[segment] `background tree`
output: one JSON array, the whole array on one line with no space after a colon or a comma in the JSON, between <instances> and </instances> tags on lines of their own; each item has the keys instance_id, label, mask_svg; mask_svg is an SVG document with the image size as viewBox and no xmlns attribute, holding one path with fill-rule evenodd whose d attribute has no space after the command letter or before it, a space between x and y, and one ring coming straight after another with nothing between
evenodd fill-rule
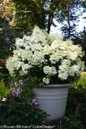
<instances>
[{"instance_id":1,"label":"background tree","mask_svg":"<svg viewBox=\"0 0 86 129\"><path fill-rule=\"evenodd\" d=\"M80 0L67 0L63 1L59 0L21 0L23 1L17 0L1 0L0 3L0 37L1 35L0 44L0 56L6 55L11 53L11 51L9 51L13 48L12 46L15 42L15 38L17 37L21 37L22 39L23 34L25 34L30 35L34 26L35 25L39 26L42 29L46 29L49 34L51 27L51 25L56 26L53 19L55 19L60 22L64 23L66 21L67 24L64 24L63 28L62 29L65 34L64 38L68 38L71 37L75 40L78 35L75 31L76 21L77 17L74 11L77 7L78 5L83 4ZM77 42L79 39L78 37ZM77 2L77 6L76 5Z\"/></svg>"},{"instance_id":2,"label":"background tree","mask_svg":"<svg viewBox=\"0 0 86 129\"><path fill-rule=\"evenodd\" d=\"M13 24L12 26L11 23L13 19L14 8L13 3L11 0L1 0L0 3L0 58L6 58L10 53L11 55L11 45L14 43L15 39L15 32L13 28Z\"/></svg>"},{"instance_id":3,"label":"background tree","mask_svg":"<svg viewBox=\"0 0 86 129\"><path fill-rule=\"evenodd\" d=\"M53 19L56 17L57 17L57 12L62 12L66 10L66 5L69 1L69 5L73 4L72 3L71 1L73 0L67 0L63 1L59 0L28 0L30 1L26 0L22 1L18 0L13 0L13 1L15 4L16 11L17 27L23 31L24 32L26 32L33 29L34 25L38 25L40 28L45 29L46 29L49 34L51 25L54 25ZM63 13L59 13L60 16Z\"/></svg>"},{"instance_id":4,"label":"background tree","mask_svg":"<svg viewBox=\"0 0 86 129\"><path fill-rule=\"evenodd\" d=\"M62 24L63 25L61 29L64 35L64 39L68 39L69 38L73 39L77 34L76 29L77 24L79 20L79 16L81 15L81 10L80 12L81 6L80 0L76 1L78 0L73 0L71 6L68 2L66 5L66 9L67 8L65 11L64 13L63 11L63 15L66 16L64 18L60 16L59 19L59 20Z\"/></svg>"}]
</instances>

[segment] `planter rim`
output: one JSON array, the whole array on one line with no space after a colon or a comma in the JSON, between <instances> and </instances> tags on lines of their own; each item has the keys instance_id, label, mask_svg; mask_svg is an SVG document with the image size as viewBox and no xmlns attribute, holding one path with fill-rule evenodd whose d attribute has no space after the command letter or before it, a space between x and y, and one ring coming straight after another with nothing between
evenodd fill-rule
<instances>
[{"instance_id":1,"label":"planter rim","mask_svg":"<svg viewBox=\"0 0 86 129\"><path fill-rule=\"evenodd\" d=\"M67 83L69 84L51 84L45 85L42 87L35 87L32 89L37 88L49 88L47 87L54 88L61 88L68 87L72 85L72 83Z\"/></svg>"}]
</instances>

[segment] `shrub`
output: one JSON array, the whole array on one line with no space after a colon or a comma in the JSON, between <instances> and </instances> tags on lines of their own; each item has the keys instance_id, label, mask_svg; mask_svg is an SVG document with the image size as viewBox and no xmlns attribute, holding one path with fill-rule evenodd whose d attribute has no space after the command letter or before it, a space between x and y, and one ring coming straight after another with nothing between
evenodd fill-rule
<instances>
[{"instance_id":1,"label":"shrub","mask_svg":"<svg viewBox=\"0 0 86 129\"><path fill-rule=\"evenodd\" d=\"M0 83L0 99L4 98L4 97L8 98L10 95L10 89L6 88L5 85L3 78Z\"/></svg>"},{"instance_id":2,"label":"shrub","mask_svg":"<svg viewBox=\"0 0 86 129\"><path fill-rule=\"evenodd\" d=\"M81 88L79 89L84 88L86 89L86 77L84 76L82 76L76 83L76 80L73 84L73 87L77 88Z\"/></svg>"},{"instance_id":3,"label":"shrub","mask_svg":"<svg viewBox=\"0 0 86 129\"><path fill-rule=\"evenodd\" d=\"M0 80L4 79L5 80L6 75L4 73L0 72Z\"/></svg>"},{"instance_id":4,"label":"shrub","mask_svg":"<svg viewBox=\"0 0 86 129\"><path fill-rule=\"evenodd\" d=\"M6 124L7 125L27 125L25 126L32 125L40 125L44 123L45 123L46 119L46 113L36 107L37 106L31 105L26 104L28 103L15 101L9 105L7 104L0 104L0 124L2 125Z\"/></svg>"},{"instance_id":5,"label":"shrub","mask_svg":"<svg viewBox=\"0 0 86 129\"><path fill-rule=\"evenodd\" d=\"M10 75L14 77L15 76L27 76L29 79L31 86L35 87L42 86L45 84L49 84L68 83L71 81L75 80L75 79L80 77L81 73L84 69L84 63L82 60L82 58L84 55L82 51L82 48L78 45L74 45L70 39L66 40L68 41L63 41L63 40L62 36L55 35L51 34L51 35L46 32L41 30L37 27L35 27L31 36L24 36L23 39L21 39L17 38L16 40L15 47L16 45L16 50L13 51L13 56L8 58L6 66L9 71Z\"/></svg>"},{"instance_id":6,"label":"shrub","mask_svg":"<svg viewBox=\"0 0 86 129\"><path fill-rule=\"evenodd\" d=\"M12 79L12 77L8 74L7 74L0 72L0 82L3 78L4 84L5 82L5 87L8 87L9 89L9 85Z\"/></svg>"}]
</instances>

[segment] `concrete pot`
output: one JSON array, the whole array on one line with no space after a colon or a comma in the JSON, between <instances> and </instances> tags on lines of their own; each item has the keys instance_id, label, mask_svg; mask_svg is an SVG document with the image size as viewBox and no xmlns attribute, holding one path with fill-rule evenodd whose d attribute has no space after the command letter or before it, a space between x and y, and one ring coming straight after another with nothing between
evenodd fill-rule
<instances>
[{"instance_id":1,"label":"concrete pot","mask_svg":"<svg viewBox=\"0 0 86 129\"><path fill-rule=\"evenodd\" d=\"M47 85L41 88L33 88L33 93L34 91L35 96L37 99L39 106L39 108L45 111L46 111L46 113L50 115L47 119L47 121L57 120L63 117L65 113L66 106L68 93L68 89L71 84L53 84L51 85Z\"/></svg>"}]
</instances>

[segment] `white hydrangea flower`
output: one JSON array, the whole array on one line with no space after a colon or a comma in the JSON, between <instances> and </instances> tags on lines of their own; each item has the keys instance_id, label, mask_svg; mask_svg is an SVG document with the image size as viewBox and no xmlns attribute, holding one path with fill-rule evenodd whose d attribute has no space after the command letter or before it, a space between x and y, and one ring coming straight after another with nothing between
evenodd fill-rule
<instances>
[{"instance_id":1,"label":"white hydrangea flower","mask_svg":"<svg viewBox=\"0 0 86 129\"><path fill-rule=\"evenodd\" d=\"M32 51L36 51L37 50L42 51L43 49L42 45L40 43L36 44L38 43L34 44L31 44L31 47Z\"/></svg>"},{"instance_id":2,"label":"white hydrangea flower","mask_svg":"<svg viewBox=\"0 0 86 129\"><path fill-rule=\"evenodd\" d=\"M33 54L31 50L26 50L25 52L25 56L24 54L23 59L21 56L22 60L27 60L28 62L28 64L32 64L33 60Z\"/></svg>"},{"instance_id":3,"label":"white hydrangea flower","mask_svg":"<svg viewBox=\"0 0 86 129\"><path fill-rule=\"evenodd\" d=\"M33 58L32 65L41 65L42 63L43 61L44 63L44 56L42 52L36 51L35 51L33 55Z\"/></svg>"},{"instance_id":4,"label":"white hydrangea flower","mask_svg":"<svg viewBox=\"0 0 86 129\"><path fill-rule=\"evenodd\" d=\"M12 60L12 62L20 61L20 57L19 59L18 55L13 55Z\"/></svg>"},{"instance_id":5,"label":"white hydrangea flower","mask_svg":"<svg viewBox=\"0 0 86 129\"><path fill-rule=\"evenodd\" d=\"M26 58L25 54L26 54L25 50L21 49L20 48L18 56L19 55L21 58L23 62Z\"/></svg>"},{"instance_id":6,"label":"white hydrangea flower","mask_svg":"<svg viewBox=\"0 0 86 129\"><path fill-rule=\"evenodd\" d=\"M59 49L61 49L63 51L67 51L68 47L67 43L66 45L65 42L63 42L59 44Z\"/></svg>"},{"instance_id":7,"label":"white hydrangea flower","mask_svg":"<svg viewBox=\"0 0 86 129\"><path fill-rule=\"evenodd\" d=\"M27 50L30 50L31 48L31 46L25 46L26 51Z\"/></svg>"},{"instance_id":8,"label":"white hydrangea flower","mask_svg":"<svg viewBox=\"0 0 86 129\"><path fill-rule=\"evenodd\" d=\"M49 66L45 66L43 69L44 73L49 75L53 75L57 74L56 68L54 66L50 67Z\"/></svg>"},{"instance_id":9,"label":"white hydrangea flower","mask_svg":"<svg viewBox=\"0 0 86 129\"><path fill-rule=\"evenodd\" d=\"M70 67L69 70L69 76L75 76L75 74L80 75L80 73L78 65L74 65Z\"/></svg>"},{"instance_id":10,"label":"white hydrangea flower","mask_svg":"<svg viewBox=\"0 0 86 129\"><path fill-rule=\"evenodd\" d=\"M24 63L20 61L16 61L15 63L14 61L14 66L16 70L19 70L20 68Z\"/></svg>"},{"instance_id":11,"label":"white hydrangea flower","mask_svg":"<svg viewBox=\"0 0 86 129\"><path fill-rule=\"evenodd\" d=\"M67 59L63 59L61 63L63 64L61 65L71 65L71 61Z\"/></svg>"},{"instance_id":12,"label":"white hydrangea flower","mask_svg":"<svg viewBox=\"0 0 86 129\"><path fill-rule=\"evenodd\" d=\"M26 74L28 73L28 71L32 66L27 64L23 64L22 67L23 72Z\"/></svg>"},{"instance_id":13,"label":"white hydrangea flower","mask_svg":"<svg viewBox=\"0 0 86 129\"><path fill-rule=\"evenodd\" d=\"M16 38L16 43L15 44L17 48L22 47L24 43L22 39L18 38Z\"/></svg>"},{"instance_id":14,"label":"white hydrangea flower","mask_svg":"<svg viewBox=\"0 0 86 129\"><path fill-rule=\"evenodd\" d=\"M76 62L78 63L77 64L81 70L82 72L84 70L85 62L84 62L80 60Z\"/></svg>"},{"instance_id":15,"label":"white hydrangea flower","mask_svg":"<svg viewBox=\"0 0 86 129\"><path fill-rule=\"evenodd\" d=\"M62 80L66 80L68 77L68 72L64 71L66 72L63 72L59 71L58 77Z\"/></svg>"},{"instance_id":16,"label":"white hydrangea flower","mask_svg":"<svg viewBox=\"0 0 86 129\"><path fill-rule=\"evenodd\" d=\"M76 52L70 52L69 54L69 58L74 61L74 59L75 61L78 56L78 53Z\"/></svg>"},{"instance_id":17,"label":"white hydrangea flower","mask_svg":"<svg viewBox=\"0 0 86 129\"><path fill-rule=\"evenodd\" d=\"M60 65L59 68L59 70L63 72L67 71L68 73L69 69L69 66L67 65Z\"/></svg>"},{"instance_id":18,"label":"white hydrangea flower","mask_svg":"<svg viewBox=\"0 0 86 129\"><path fill-rule=\"evenodd\" d=\"M57 50L57 52L55 52L51 55L50 56L50 60L52 64L56 64L59 60L63 58L61 54L60 56L60 54Z\"/></svg>"},{"instance_id":19,"label":"white hydrangea flower","mask_svg":"<svg viewBox=\"0 0 86 129\"><path fill-rule=\"evenodd\" d=\"M46 79L44 76L43 81L45 84L49 84L50 80L50 79L46 77Z\"/></svg>"},{"instance_id":20,"label":"white hydrangea flower","mask_svg":"<svg viewBox=\"0 0 86 129\"><path fill-rule=\"evenodd\" d=\"M43 54L45 55L49 55L51 52L49 45L45 45L44 47Z\"/></svg>"},{"instance_id":21,"label":"white hydrangea flower","mask_svg":"<svg viewBox=\"0 0 86 129\"><path fill-rule=\"evenodd\" d=\"M9 57L7 61L7 62L6 66L9 71L9 72L11 75L12 77L14 74L14 69L15 71L13 60L12 61L13 57Z\"/></svg>"},{"instance_id":22,"label":"white hydrangea flower","mask_svg":"<svg viewBox=\"0 0 86 129\"><path fill-rule=\"evenodd\" d=\"M40 44L45 45L47 42L46 37L47 39L47 37L43 31L41 30L40 29L40 28L36 26L34 29L32 34L31 37L30 41L34 43L42 43Z\"/></svg>"},{"instance_id":23,"label":"white hydrangea flower","mask_svg":"<svg viewBox=\"0 0 86 129\"><path fill-rule=\"evenodd\" d=\"M60 39L53 41L51 45L52 50L53 49L55 49L59 48L59 47L62 42L62 40Z\"/></svg>"}]
</instances>

